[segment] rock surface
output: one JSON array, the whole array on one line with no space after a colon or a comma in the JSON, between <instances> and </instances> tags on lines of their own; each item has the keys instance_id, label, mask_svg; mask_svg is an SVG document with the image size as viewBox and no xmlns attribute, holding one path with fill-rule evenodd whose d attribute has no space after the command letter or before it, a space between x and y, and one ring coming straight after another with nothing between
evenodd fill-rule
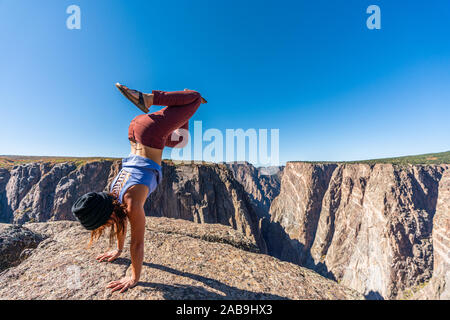
<instances>
[{"instance_id":1,"label":"rock surface","mask_svg":"<svg viewBox=\"0 0 450 320\"><path fill-rule=\"evenodd\" d=\"M266 255L253 252L256 248L253 240L232 228L220 225L210 224L201 225L187 221L162 218L147 217L145 240L145 256L141 279L137 286L123 294L113 293L104 288L109 281L117 280L129 272L130 260L129 251L125 250L122 257L111 263L100 263L95 260L95 256L107 249L108 240L102 239L90 249L84 249L90 234L75 222L54 222L25 224L27 229L47 236L26 260L18 266L10 268L0 274L0 299L361 299L362 295L325 278L310 270ZM127 236L127 247L130 240Z\"/></svg>"},{"instance_id":2,"label":"rock surface","mask_svg":"<svg viewBox=\"0 0 450 320\"><path fill-rule=\"evenodd\" d=\"M279 258L312 268L324 275L365 294L369 298L402 298L405 291L429 281L433 274L440 279L448 279L449 235L448 219L450 198L448 190L449 165L418 165L398 166L387 164L330 164L288 163L283 174L280 194L273 202L271 208L271 221L264 226L264 234L269 253Z\"/></svg>"},{"instance_id":3,"label":"rock surface","mask_svg":"<svg viewBox=\"0 0 450 320\"><path fill-rule=\"evenodd\" d=\"M31 254L32 250L37 247L40 242L44 239L44 237L29 230L18 226L13 226L4 224L0 224L0 272L8 268L19 264Z\"/></svg>"}]
</instances>

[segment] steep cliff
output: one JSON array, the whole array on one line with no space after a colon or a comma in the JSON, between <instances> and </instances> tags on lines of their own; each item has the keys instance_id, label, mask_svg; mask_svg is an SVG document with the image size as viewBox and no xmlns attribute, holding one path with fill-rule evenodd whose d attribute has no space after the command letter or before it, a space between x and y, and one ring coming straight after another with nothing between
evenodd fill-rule
<instances>
[{"instance_id":1,"label":"steep cliff","mask_svg":"<svg viewBox=\"0 0 450 320\"><path fill-rule=\"evenodd\" d=\"M411 296L415 299L441 299L450 300L450 170L446 170L442 176L439 185L439 193L436 208L436 212L433 221L433 229L432 233L433 251L434 262L433 267L433 274L431 280L412 288L404 293L407 297Z\"/></svg>"},{"instance_id":2,"label":"steep cliff","mask_svg":"<svg viewBox=\"0 0 450 320\"><path fill-rule=\"evenodd\" d=\"M364 293L368 298L429 299L449 299L450 195L450 166L437 164L421 165L378 163L334 163L320 164L292 162L271 172L263 172L249 164L175 163L166 160L163 164L163 181L144 206L149 216L177 218L204 224L219 223L233 228L250 239L258 251L312 269L329 278ZM58 163L38 162L23 164L10 169L0 168L0 222L19 223L30 221L73 220L70 208L75 199L86 192L106 190L120 168L120 160L93 160L88 162L62 161ZM18 229L8 231L12 235L28 237L26 249L31 251L39 239ZM11 250L11 265L15 265L27 257L27 252L18 256ZM19 240L17 251L23 250Z\"/></svg>"},{"instance_id":3,"label":"steep cliff","mask_svg":"<svg viewBox=\"0 0 450 320\"><path fill-rule=\"evenodd\" d=\"M241 163L226 163L227 167L232 171L235 178L241 184L248 195L253 207L254 207L259 218L270 218L269 213L271 203L279 195L282 173L285 166L273 167L263 167L257 168L247 162Z\"/></svg>"},{"instance_id":4,"label":"steep cliff","mask_svg":"<svg viewBox=\"0 0 450 320\"><path fill-rule=\"evenodd\" d=\"M145 210L150 216L177 218L188 220L200 223L218 223L232 227L250 237L254 238L262 252L266 253L266 247L260 231L259 218L249 198L243 187L234 177L232 173L224 164L179 164L163 163L163 180L161 184L149 198L145 206Z\"/></svg>"},{"instance_id":5,"label":"steep cliff","mask_svg":"<svg viewBox=\"0 0 450 320\"><path fill-rule=\"evenodd\" d=\"M450 201L447 178L449 171L449 165L406 165L400 166L388 164L316 164L295 162L287 164L283 174L280 195L273 201L270 211L272 220L264 225L264 233L269 253L277 257L309 267L332 279L357 290L370 298L404 298L404 292L428 282L432 275L447 274L448 267L448 243L449 233L448 218Z\"/></svg>"},{"instance_id":6,"label":"steep cliff","mask_svg":"<svg viewBox=\"0 0 450 320\"><path fill-rule=\"evenodd\" d=\"M262 252L266 252L265 244L260 231L260 218L250 196L235 178L232 171L224 164L175 164L168 161L163 163L163 181L149 198L145 206L146 213L151 216L179 218L202 223L218 223L230 226L255 239ZM75 220L70 210L73 203L79 196L87 192L107 190L112 180L120 169L121 161L103 160L99 161L90 161L81 164L69 161L60 163L42 162L34 162L17 166L10 170L0 169L0 222L17 223L21 224L30 221L38 222L60 220ZM267 187L258 193L260 199L266 198L260 193L267 189L273 193L272 189Z\"/></svg>"},{"instance_id":7,"label":"steep cliff","mask_svg":"<svg viewBox=\"0 0 450 320\"><path fill-rule=\"evenodd\" d=\"M31 220L38 222L52 220L74 219L70 209L77 197L89 191L101 191L105 188L113 161L93 161L80 166L72 162L57 163L41 162L34 162L22 165L16 166L9 171L4 169L0 172L0 210L0 222L8 222L23 223Z\"/></svg>"},{"instance_id":8,"label":"steep cliff","mask_svg":"<svg viewBox=\"0 0 450 320\"><path fill-rule=\"evenodd\" d=\"M88 251L85 247L90 234L77 223L66 221L25 224L20 234L33 233L38 237L45 237L23 262L0 273L0 299L180 299L361 299L362 295L325 278L310 270L259 253L253 240L232 228L215 224L198 224L183 220L147 217L145 237L145 255L140 282L133 288L122 294L104 288L109 281L117 280L130 272L130 256L128 250L124 251L123 256L111 263L98 263L94 257L107 249L107 239L102 239ZM126 248L130 240L128 234Z\"/></svg>"}]
</instances>

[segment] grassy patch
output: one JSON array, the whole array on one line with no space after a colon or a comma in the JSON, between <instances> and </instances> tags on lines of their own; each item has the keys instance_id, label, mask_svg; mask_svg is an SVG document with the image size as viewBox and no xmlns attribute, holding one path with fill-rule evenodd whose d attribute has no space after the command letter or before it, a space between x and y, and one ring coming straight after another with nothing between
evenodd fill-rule
<instances>
[{"instance_id":1,"label":"grassy patch","mask_svg":"<svg viewBox=\"0 0 450 320\"><path fill-rule=\"evenodd\" d=\"M388 158L366 160L352 161L338 161L334 162L328 161L321 162L317 161L288 161L291 162L301 162L319 164L327 164L336 163L343 164L347 163L354 164L379 164L386 163L384 164L407 165L417 165L446 164L450 164L450 151L447 152L408 156Z\"/></svg>"},{"instance_id":2,"label":"grassy patch","mask_svg":"<svg viewBox=\"0 0 450 320\"><path fill-rule=\"evenodd\" d=\"M400 165L407 164L450 164L450 151L445 152L410 156L399 157L391 158L377 159L349 162L352 163L366 163L370 164L383 163L396 164Z\"/></svg>"},{"instance_id":3,"label":"grassy patch","mask_svg":"<svg viewBox=\"0 0 450 320\"><path fill-rule=\"evenodd\" d=\"M294 163L298 162L318 164L336 163L343 164L347 163L354 164L360 163L367 164L377 164L381 163L401 165L435 164L450 164L450 151L447 152L426 154L420 155L389 158L342 162L320 161L288 161ZM50 157L28 156L0 156L0 168L4 168L9 169L17 165L36 162L56 164L56 163L71 162L75 163L77 167L81 167L87 163L97 161L107 161L122 160L119 158L87 157ZM183 165L193 163L189 161L187 162L167 159L164 159L164 163L175 165ZM215 163L207 162L202 162L201 165L215 165Z\"/></svg>"},{"instance_id":4,"label":"grassy patch","mask_svg":"<svg viewBox=\"0 0 450 320\"><path fill-rule=\"evenodd\" d=\"M54 164L68 162L72 162L78 167L90 162L101 161L108 161L121 160L116 158L89 157L81 158L83 157L49 157L27 156L0 156L0 168L10 169L15 166L30 163L49 163Z\"/></svg>"},{"instance_id":5,"label":"grassy patch","mask_svg":"<svg viewBox=\"0 0 450 320\"><path fill-rule=\"evenodd\" d=\"M419 291L429 284L430 280L426 280L425 282L419 283L412 287L404 290L400 296L402 300L409 300Z\"/></svg>"}]
</instances>

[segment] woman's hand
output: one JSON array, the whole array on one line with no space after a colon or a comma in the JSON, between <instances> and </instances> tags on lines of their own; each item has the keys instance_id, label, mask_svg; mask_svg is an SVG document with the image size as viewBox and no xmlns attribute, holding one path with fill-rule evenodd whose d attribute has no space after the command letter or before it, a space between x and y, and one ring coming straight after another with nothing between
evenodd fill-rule
<instances>
[{"instance_id":1,"label":"woman's hand","mask_svg":"<svg viewBox=\"0 0 450 320\"><path fill-rule=\"evenodd\" d=\"M112 289L111 293L112 292L119 290L120 290L119 294L125 291L130 288L134 287L134 286L139 282L131 277L125 277L118 281L113 281L108 284L106 288L110 288Z\"/></svg>"},{"instance_id":2,"label":"woman's hand","mask_svg":"<svg viewBox=\"0 0 450 320\"><path fill-rule=\"evenodd\" d=\"M112 250L102 254L96 257L96 261L97 260L100 262L107 260L108 262L112 262L113 261L121 255L122 250L119 250L115 249L117 250Z\"/></svg>"}]
</instances>

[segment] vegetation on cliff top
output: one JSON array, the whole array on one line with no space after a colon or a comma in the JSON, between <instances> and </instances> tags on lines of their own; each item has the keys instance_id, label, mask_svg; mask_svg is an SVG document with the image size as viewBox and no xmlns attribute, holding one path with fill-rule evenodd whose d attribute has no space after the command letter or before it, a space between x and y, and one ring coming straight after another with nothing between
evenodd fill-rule
<instances>
[{"instance_id":1,"label":"vegetation on cliff top","mask_svg":"<svg viewBox=\"0 0 450 320\"><path fill-rule=\"evenodd\" d=\"M15 166L24 164L37 162L57 164L55 163L74 162L77 166L81 166L89 162L98 161L108 161L119 160L116 158L88 157L56 157L34 156L6 156L0 156L0 168L4 168L9 169Z\"/></svg>"},{"instance_id":2,"label":"vegetation on cliff top","mask_svg":"<svg viewBox=\"0 0 450 320\"><path fill-rule=\"evenodd\" d=\"M357 164L361 163L364 164L378 164L382 163L386 164L405 165L411 164L412 165L417 165L446 164L450 164L450 151L446 151L448 152L433 153L418 155L398 157L377 159L364 160L354 161L289 161L291 162L320 163L333 163L346 164L344 163Z\"/></svg>"},{"instance_id":3,"label":"vegetation on cliff top","mask_svg":"<svg viewBox=\"0 0 450 320\"><path fill-rule=\"evenodd\" d=\"M373 164L378 163L403 164L450 164L450 151L446 151L448 152L437 153L423 154L421 155L407 156L391 158L377 159L361 161L354 161L351 163L366 163Z\"/></svg>"},{"instance_id":4,"label":"vegetation on cliff top","mask_svg":"<svg viewBox=\"0 0 450 320\"><path fill-rule=\"evenodd\" d=\"M54 164L58 163L69 162L75 163L78 167L90 162L99 161L111 161L120 160L123 158L115 158L93 157L60 157L32 156L22 156L0 155L0 168L10 169L15 166L24 164L37 162ZM215 163L202 161L184 161L167 159L163 159L164 162L171 165L193 164L200 165L210 165L208 166L215 165Z\"/></svg>"},{"instance_id":5,"label":"vegetation on cliff top","mask_svg":"<svg viewBox=\"0 0 450 320\"><path fill-rule=\"evenodd\" d=\"M373 164L383 163L400 165L439 164L450 164L450 151L445 152L399 157L376 159L355 161L290 161L289 162L322 163L347 163L354 164L358 163ZM74 162L78 167L89 162L98 161L109 161L120 160L120 158L88 157L54 157L32 156L16 156L4 155L0 157L0 168L4 168L9 169L17 165L35 162L60 163L65 162ZM186 163L181 161L173 161L168 159L164 159L165 162L175 165ZM200 164L205 165L211 164L213 163L203 162Z\"/></svg>"}]
</instances>

